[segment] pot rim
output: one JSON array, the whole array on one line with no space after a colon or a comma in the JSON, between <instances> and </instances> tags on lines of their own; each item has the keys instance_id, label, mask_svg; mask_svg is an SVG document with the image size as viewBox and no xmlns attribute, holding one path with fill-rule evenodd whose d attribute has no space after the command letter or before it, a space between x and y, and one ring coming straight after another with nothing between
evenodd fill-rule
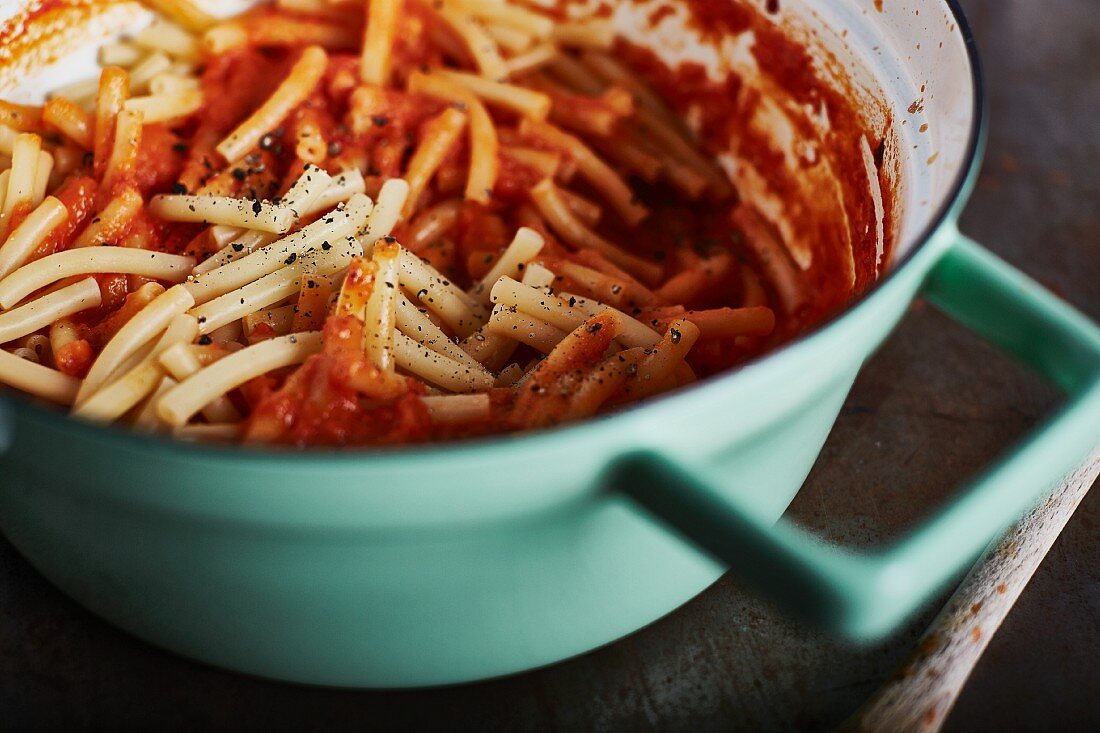
<instances>
[{"instance_id":1,"label":"pot rim","mask_svg":"<svg viewBox=\"0 0 1100 733\"><path fill-rule=\"evenodd\" d=\"M410 458L448 460L496 450L536 450L559 438L589 438L599 431L609 432L640 411L653 412L657 407L683 401L687 395L736 380L742 371L777 358L851 316L904 270L944 226L955 220L966 202L976 180L983 153L987 123L986 94L980 56L971 25L958 0L943 0L957 25L965 47L974 93L972 119L964 156L945 199L915 240L915 244L896 261L888 273L845 307L775 349L755 357L726 372L708 378L694 386L572 424L528 432L502 434L452 442L389 446L290 449L278 446L224 445L188 442L169 436L145 433L111 424L100 425L80 420L10 389L0 393L0 418L5 407L17 411L37 422L53 425L86 438L121 441L136 449L168 451L183 459L231 460L272 465L292 462L299 468L334 466L346 467L350 461L400 462ZM5 450L12 437L0 434L0 454Z\"/></svg>"}]
</instances>

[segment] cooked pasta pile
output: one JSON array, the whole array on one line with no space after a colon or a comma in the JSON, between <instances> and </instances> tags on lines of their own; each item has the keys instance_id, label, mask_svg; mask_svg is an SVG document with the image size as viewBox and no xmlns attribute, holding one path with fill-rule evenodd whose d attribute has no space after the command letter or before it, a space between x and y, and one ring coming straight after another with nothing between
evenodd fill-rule
<instances>
[{"instance_id":1,"label":"cooked pasta pile","mask_svg":"<svg viewBox=\"0 0 1100 733\"><path fill-rule=\"evenodd\" d=\"M100 48L100 75L57 91L40 107L0 102L0 382L69 408L79 418L194 438L298 444L407 443L542 427L583 418L682 386L761 351L783 337L784 324L805 297L790 259L738 204L728 180L686 119L611 51L617 39L604 16L564 20L537 6L494 0L283 0L229 20L213 19L184 0L157 0L158 19L135 35Z\"/></svg>"}]
</instances>

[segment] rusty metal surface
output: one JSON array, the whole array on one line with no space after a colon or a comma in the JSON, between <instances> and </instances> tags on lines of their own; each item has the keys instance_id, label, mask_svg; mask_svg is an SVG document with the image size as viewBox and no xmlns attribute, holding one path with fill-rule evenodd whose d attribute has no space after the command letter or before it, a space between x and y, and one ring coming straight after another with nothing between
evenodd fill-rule
<instances>
[{"instance_id":1,"label":"rusty metal surface","mask_svg":"<svg viewBox=\"0 0 1100 733\"><path fill-rule=\"evenodd\" d=\"M665 620L613 646L549 669L485 684L422 692L370 693L309 689L258 681L203 667L152 649L95 619L63 597L0 540L0 728L83 728L109 720L126 727L191 728L371 727L548 730L752 730L828 729L857 707L905 656L930 613L886 644L855 650L795 627L725 579ZM1030 273L1100 320L1100 174L1100 13L1094 0L965 0L985 53L992 114L990 158L963 228ZM1053 392L927 307L917 304L888 346L874 358L857 384L817 466L790 513L796 520L844 543L867 544L882 540L914 520L1057 403ZM948 730L1100 730L1100 542L1100 492L1091 493L989 649L948 722Z\"/></svg>"}]
</instances>

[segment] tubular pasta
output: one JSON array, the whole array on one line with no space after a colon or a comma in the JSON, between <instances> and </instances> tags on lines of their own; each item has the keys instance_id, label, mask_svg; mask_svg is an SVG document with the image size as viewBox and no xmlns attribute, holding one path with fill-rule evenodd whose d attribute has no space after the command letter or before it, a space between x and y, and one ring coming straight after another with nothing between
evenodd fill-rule
<instances>
[{"instance_id":1,"label":"tubular pasta","mask_svg":"<svg viewBox=\"0 0 1100 733\"><path fill-rule=\"evenodd\" d=\"M536 120L544 120L549 114L552 102L549 96L541 92L518 86L488 79L464 72L444 69L435 69L430 75L452 81L464 87L476 96L491 105L506 109Z\"/></svg>"},{"instance_id":2,"label":"tubular pasta","mask_svg":"<svg viewBox=\"0 0 1100 733\"><path fill-rule=\"evenodd\" d=\"M199 47L198 40L192 35L175 24L168 21L158 19L135 35L134 42L152 51L161 51L174 57L189 60L197 58L199 54Z\"/></svg>"},{"instance_id":3,"label":"tubular pasta","mask_svg":"<svg viewBox=\"0 0 1100 733\"><path fill-rule=\"evenodd\" d=\"M227 162L233 163L257 146L262 136L272 129L309 95L320 80L328 65L328 56L320 46L309 46L304 50L286 78L275 91L254 113L215 147Z\"/></svg>"},{"instance_id":4,"label":"tubular pasta","mask_svg":"<svg viewBox=\"0 0 1100 733\"><path fill-rule=\"evenodd\" d=\"M62 97L55 97L47 102L43 109L43 121L63 134L84 149L91 149L93 145L92 122L88 114L77 105L69 100Z\"/></svg>"},{"instance_id":5,"label":"tubular pasta","mask_svg":"<svg viewBox=\"0 0 1100 733\"><path fill-rule=\"evenodd\" d=\"M194 264L194 259L186 256L115 247L91 247L82 249L59 252L23 266L0 282L0 307L11 308L32 292L69 277L99 273L135 274L159 280L179 282L187 278Z\"/></svg>"},{"instance_id":6,"label":"tubular pasta","mask_svg":"<svg viewBox=\"0 0 1100 733\"><path fill-rule=\"evenodd\" d=\"M321 349L321 334L317 332L305 332L265 340L229 355L193 374L165 393L158 403L157 414L169 425L176 427L186 424L191 417L210 402L255 377L276 369L300 363ZM163 361L171 350L160 357Z\"/></svg>"},{"instance_id":7,"label":"tubular pasta","mask_svg":"<svg viewBox=\"0 0 1100 733\"><path fill-rule=\"evenodd\" d=\"M173 345L190 343L198 334L198 324L194 318L185 314L181 314L173 318L166 330L149 353L136 365L120 377L82 401L73 411L74 416L98 422L109 422L118 419L156 389L164 375L164 370L157 360L160 354Z\"/></svg>"},{"instance_id":8,"label":"tubular pasta","mask_svg":"<svg viewBox=\"0 0 1100 733\"><path fill-rule=\"evenodd\" d=\"M294 330L303 330L293 328L296 306L292 304L275 308L266 308L243 316L242 323L243 331L246 336L251 337L257 328L262 325L270 328L274 335L284 335ZM300 278L299 289L304 285L305 278Z\"/></svg>"},{"instance_id":9,"label":"tubular pasta","mask_svg":"<svg viewBox=\"0 0 1100 733\"><path fill-rule=\"evenodd\" d=\"M302 278L314 274L329 276L345 268L354 256L362 253L355 241L343 240L315 257L312 262L303 257L301 262L289 267L283 267L260 277L237 289L225 293L194 308L191 312L199 321L201 333L205 334L263 308L268 307L299 291Z\"/></svg>"},{"instance_id":10,"label":"tubular pasta","mask_svg":"<svg viewBox=\"0 0 1100 733\"><path fill-rule=\"evenodd\" d=\"M138 62L146 55L146 51L131 43L120 41L102 46L98 49L97 60L100 66L117 66L125 68L131 67Z\"/></svg>"},{"instance_id":11,"label":"tubular pasta","mask_svg":"<svg viewBox=\"0 0 1100 733\"><path fill-rule=\"evenodd\" d=\"M103 186L105 190L112 191L115 183L120 179L132 177L136 164L142 137L143 116L142 112L124 108L118 115L114 142L103 177Z\"/></svg>"},{"instance_id":12,"label":"tubular pasta","mask_svg":"<svg viewBox=\"0 0 1100 733\"><path fill-rule=\"evenodd\" d=\"M105 345L92 365L80 387L76 401L78 405L103 385L130 356L165 329L174 318L182 313L194 303L193 298L183 287L176 286L167 290L143 308L121 327Z\"/></svg>"},{"instance_id":13,"label":"tubular pasta","mask_svg":"<svg viewBox=\"0 0 1100 733\"><path fill-rule=\"evenodd\" d=\"M42 108L35 106L16 104L11 102L0 100L0 123L21 132L33 132L38 133L43 132Z\"/></svg>"},{"instance_id":14,"label":"tubular pasta","mask_svg":"<svg viewBox=\"0 0 1100 733\"><path fill-rule=\"evenodd\" d=\"M543 237L530 228L522 227L517 232L511 243L492 268L470 292L470 296L487 304L491 299L491 292L495 283L503 277L515 278L521 276L524 268L529 261L538 255L545 243Z\"/></svg>"},{"instance_id":15,"label":"tubular pasta","mask_svg":"<svg viewBox=\"0 0 1100 733\"><path fill-rule=\"evenodd\" d=\"M129 95L129 75L125 70L118 67L107 67L102 70L96 95L93 131L94 135L94 172L97 177L101 177L106 166L113 142L116 119Z\"/></svg>"},{"instance_id":16,"label":"tubular pasta","mask_svg":"<svg viewBox=\"0 0 1100 733\"><path fill-rule=\"evenodd\" d=\"M392 56L392 49L398 18L403 6L403 0L371 0L367 4L367 19L365 37L361 54L360 75L365 83L381 86L389 80Z\"/></svg>"},{"instance_id":17,"label":"tubular pasta","mask_svg":"<svg viewBox=\"0 0 1100 733\"><path fill-rule=\"evenodd\" d=\"M474 394L444 395L420 397L421 401L427 409L430 417L434 423L463 423L478 420L484 420L489 418L491 405L490 396L486 393Z\"/></svg>"},{"instance_id":18,"label":"tubular pasta","mask_svg":"<svg viewBox=\"0 0 1100 733\"><path fill-rule=\"evenodd\" d=\"M200 32L210 27L216 23L216 18L203 10L190 0L143 0L143 3L153 8L181 26L193 32Z\"/></svg>"},{"instance_id":19,"label":"tubular pasta","mask_svg":"<svg viewBox=\"0 0 1100 733\"><path fill-rule=\"evenodd\" d=\"M470 157L468 179L465 192L465 199L487 204L491 199L497 176L499 165L498 157L499 147L495 125L484 106L471 91L457 84L451 83L438 77L417 72L410 76L408 87L410 91L423 93L463 105L468 115L470 139Z\"/></svg>"},{"instance_id":20,"label":"tubular pasta","mask_svg":"<svg viewBox=\"0 0 1100 733\"><path fill-rule=\"evenodd\" d=\"M399 292L397 296L396 309L396 328L413 340L447 357L476 369L482 368L480 363L452 342L439 326L434 323L425 313L412 304L404 294Z\"/></svg>"},{"instance_id":21,"label":"tubular pasta","mask_svg":"<svg viewBox=\"0 0 1100 733\"><path fill-rule=\"evenodd\" d=\"M100 306L101 300L100 288L94 278L88 278L38 298L23 305L0 314L0 344L10 342L39 330L58 320L83 310Z\"/></svg>"},{"instance_id":22,"label":"tubular pasta","mask_svg":"<svg viewBox=\"0 0 1100 733\"><path fill-rule=\"evenodd\" d=\"M0 350L0 382L35 396L60 404L71 404L75 398L80 384L79 380L53 369L37 364L4 351Z\"/></svg>"},{"instance_id":23,"label":"tubular pasta","mask_svg":"<svg viewBox=\"0 0 1100 733\"><path fill-rule=\"evenodd\" d=\"M603 49L610 48L613 44L615 36L615 31L610 21L606 19L589 19L584 21L559 23L554 26L553 33L553 39L562 45L576 47L587 47Z\"/></svg>"},{"instance_id":24,"label":"tubular pasta","mask_svg":"<svg viewBox=\"0 0 1100 733\"><path fill-rule=\"evenodd\" d=\"M172 66L172 61L165 53L155 52L145 57L141 62L131 67L128 71L130 78L130 93L146 89L154 76L169 70Z\"/></svg>"},{"instance_id":25,"label":"tubular pasta","mask_svg":"<svg viewBox=\"0 0 1100 733\"><path fill-rule=\"evenodd\" d=\"M551 125L526 118L521 121L519 129L521 134L537 139L572 156L577 163L580 175L586 178L608 201L624 221L631 226L636 225L649 214L647 209L635 201L633 193L621 178L589 148L577 138L562 131Z\"/></svg>"},{"instance_id":26,"label":"tubular pasta","mask_svg":"<svg viewBox=\"0 0 1100 733\"><path fill-rule=\"evenodd\" d=\"M396 309L398 292L399 246L394 242L388 242L374 248L372 259L375 269L373 285L364 310L363 321L368 326L364 331L364 351L369 360L385 372L394 372L394 336L396 325Z\"/></svg>"},{"instance_id":27,"label":"tubular pasta","mask_svg":"<svg viewBox=\"0 0 1100 733\"><path fill-rule=\"evenodd\" d=\"M408 217L415 212L419 198L426 188L429 181L457 141L467 122L467 115L450 106L426 124L422 140L409 162L405 180L409 183L409 192L404 207L404 216Z\"/></svg>"},{"instance_id":28,"label":"tubular pasta","mask_svg":"<svg viewBox=\"0 0 1100 733\"><path fill-rule=\"evenodd\" d=\"M127 99L124 105L124 109L141 113L146 124L150 124L172 120L190 115L199 110L203 102L203 97L201 89L180 89Z\"/></svg>"},{"instance_id":29,"label":"tubular pasta","mask_svg":"<svg viewBox=\"0 0 1100 733\"><path fill-rule=\"evenodd\" d=\"M415 296L426 308L439 316L459 337L466 337L482 325L480 305L439 273L403 247L400 254L400 281L402 286Z\"/></svg>"},{"instance_id":30,"label":"tubular pasta","mask_svg":"<svg viewBox=\"0 0 1100 733\"><path fill-rule=\"evenodd\" d=\"M120 191L89 224L72 245L72 249L114 244L130 223L141 211L143 203L141 195L134 189L127 187Z\"/></svg>"},{"instance_id":31,"label":"tubular pasta","mask_svg":"<svg viewBox=\"0 0 1100 733\"><path fill-rule=\"evenodd\" d=\"M211 423L191 424L183 425L173 428L172 433L173 437L187 441L229 441L239 439L243 434L242 426L238 424L222 423L215 424Z\"/></svg>"},{"instance_id":32,"label":"tubular pasta","mask_svg":"<svg viewBox=\"0 0 1100 733\"><path fill-rule=\"evenodd\" d=\"M159 355L158 361L174 378L169 388L198 372L204 367L203 363L196 354L194 347L189 348L186 344L181 343L169 347ZM225 395L221 395L208 402L200 411L204 418L212 423L237 422L242 416ZM158 421L160 416L156 414L156 403L149 406Z\"/></svg>"},{"instance_id":33,"label":"tubular pasta","mask_svg":"<svg viewBox=\"0 0 1100 733\"><path fill-rule=\"evenodd\" d=\"M362 227L359 237L365 251L369 250L378 240L389 235L400 219L403 208L407 202L411 187L402 179L390 179L384 183L379 192L378 201L367 217L365 227Z\"/></svg>"},{"instance_id":34,"label":"tubular pasta","mask_svg":"<svg viewBox=\"0 0 1100 733\"><path fill-rule=\"evenodd\" d=\"M555 45L551 43L542 43L514 56L506 60L506 76L510 78L518 77L540 69L552 62L559 53Z\"/></svg>"},{"instance_id":35,"label":"tubular pasta","mask_svg":"<svg viewBox=\"0 0 1100 733\"><path fill-rule=\"evenodd\" d=\"M281 234L287 232L296 221L296 214L290 207L266 202L215 196L189 195L157 195L149 203L150 211L160 218L173 221L221 224Z\"/></svg>"},{"instance_id":36,"label":"tubular pasta","mask_svg":"<svg viewBox=\"0 0 1100 733\"><path fill-rule=\"evenodd\" d=\"M521 342L547 355L566 337L567 332L537 318L525 313L514 312L505 308L496 308L486 326L489 332Z\"/></svg>"},{"instance_id":37,"label":"tubular pasta","mask_svg":"<svg viewBox=\"0 0 1100 733\"><path fill-rule=\"evenodd\" d=\"M17 135L13 145L12 162L2 209L0 213L3 218L5 232L9 226L13 215L18 207L31 205L35 193L37 172L41 147L41 139L37 134L25 133Z\"/></svg>"},{"instance_id":38,"label":"tubular pasta","mask_svg":"<svg viewBox=\"0 0 1100 733\"><path fill-rule=\"evenodd\" d=\"M645 282L653 282L659 279L663 271L661 266L625 252L586 227L574 215L571 208L552 181L545 179L531 190L531 195L541 214L556 233L575 247L595 250L619 266Z\"/></svg>"},{"instance_id":39,"label":"tubular pasta","mask_svg":"<svg viewBox=\"0 0 1100 733\"><path fill-rule=\"evenodd\" d=\"M353 196L345 210L336 210L294 233L257 250L246 256L204 273L185 284L200 304L244 285L287 265L291 265L310 250L324 252L339 245L345 238L352 237L363 227L372 207L371 199L359 194Z\"/></svg>"},{"instance_id":40,"label":"tubular pasta","mask_svg":"<svg viewBox=\"0 0 1100 733\"><path fill-rule=\"evenodd\" d=\"M496 42L479 23L468 16L445 6L435 9L436 14L460 37L474 60L482 76L492 80L500 80L506 76L506 66Z\"/></svg>"},{"instance_id":41,"label":"tubular pasta","mask_svg":"<svg viewBox=\"0 0 1100 733\"><path fill-rule=\"evenodd\" d=\"M51 196L47 198L25 218L0 247L0 280L24 264L33 252L54 229L67 221L69 216L68 210L61 201Z\"/></svg>"},{"instance_id":42,"label":"tubular pasta","mask_svg":"<svg viewBox=\"0 0 1100 733\"><path fill-rule=\"evenodd\" d=\"M417 342L399 331L394 333L394 352L397 365L403 369L439 387L454 392L471 392L490 389L494 381L492 375L482 369L477 369L449 358Z\"/></svg>"},{"instance_id":43,"label":"tubular pasta","mask_svg":"<svg viewBox=\"0 0 1100 733\"><path fill-rule=\"evenodd\" d=\"M581 298L565 293L560 293L560 298L565 300L576 310L588 317L594 316L610 309L621 317L623 325L623 333L616 339L626 347L650 347L660 341L660 334L647 325L621 311L594 300Z\"/></svg>"}]
</instances>

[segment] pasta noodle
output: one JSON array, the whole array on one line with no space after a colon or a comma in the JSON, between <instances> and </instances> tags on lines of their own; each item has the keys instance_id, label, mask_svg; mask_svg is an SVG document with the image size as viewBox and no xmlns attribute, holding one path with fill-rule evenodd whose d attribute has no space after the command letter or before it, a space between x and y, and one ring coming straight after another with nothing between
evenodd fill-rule
<instances>
[{"instance_id":1,"label":"pasta noodle","mask_svg":"<svg viewBox=\"0 0 1100 733\"><path fill-rule=\"evenodd\" d=\"M106 190L113 190L115 183L120 179L132 177L136 164L142 137L143 116L142 112L124 108L117 118L114 143L103 177L103 185Z\"/></svg>"},{"instance_id":2,"label":"pasta noodle","mask_svg":"<svg viewBox=\"0 0 1100 733\"><path fill-rule=\"evenodd\" d=\"M397 364L406 370L430 383L455 392L470 392L489 389L494 381L492 375L482 369L476 369L441 354L399 332L394 335L394 351Z\"/></svg>"},{"instance_id":3,"label":"pasta noodle","mask_svg":"<svg viewBox=\"0 0 1100 733\"><path fill-rule=\"evenodd\" d=\"M0 247L0 280L25 263L29 257L50 232L67 221L69 217L68 210L61 201L51 196L47 198L26 217Z\"/></svg>"},{"instance_id":4,"label":"pasta noodle","mask_svg":"<svg viewBox=\"0 0 1100 733\"><path fill-rule=\"evenodd\" d=\"M488 103L536 120L543 120L548 116L552 101L546 94L516 85L508 84L484 78L469 73L447 70L435 70L432 75L441 77L459 84L481 99Z\"/></svg>"},{"instance_id":5,"label":"pasta noodle","mask_svg":"<svg viewBox=\"0 0 1100 733\"><path fill-rule=\"evenodd\" d=\"M193 349L181 343L170 346L159 355L158 361L174 378L168 389L203 369L203 364ZM213 399L199 410L205 419L212 423L232 423L238 421L241 417L239 412L224 394ZM156 404L149 406L155 415Z\"/></svg>"},{"instance_id":6,"label":"pasta noodle","mask_svg":"<svg viewBox=\"0 0 1100 733\"><path fill-rule=\"evenodd\" d=\"M162 51L174 57L186 59L193 59L198 57L199 51L198 41L193 35L171 22L158 19L135 35L134 42L152 51Z\"/></svg>"},{"instance_id":7,"label":"pasta noodle","mask_svg":"<svg viewBox=\"0 0 1100 733\"><path fill-rule=\"evenodd\" d=\"M165 16L187 29L194 32L200 32L210 27L216 23L216 19L207 13L190 0L142 0L145 4L155 9Z\"/></svg>"},{"instance_id":8,"label":"pasta noodle","mask_svg":"<svg viewBox=\"0 0 1100 733\"><path fill-rule=\"evenodd\" d=\"M145 122L150 124L167 121L193 114L202 106L203 98L201 90L193 88L164 91L146 96L136 97L127 100L124 105L125 110L140 112L144 117Z\"/></svg>"},{"instance_id":9,"label":"pasta noodle","mask_svg":"<svg viewBox=\"0 0 1100 733\"><path fill-rule=\"evenodd\" d=\"M478 299L485 303L489 302L492 288L497 281L506 277L512 278L520 276L525 264L539 254L545 242L542 236L530 228L519 228L511 243L492 268L470 292L471 297Z\"/></svg>"},{"instance_id":10,"label":"pasta noodle","mask_svg":"<svg viewBox=\"0 0 1100 733\"><path fill-rule=\"evenodd\" d=\"M134 274L171 282L180 282L186 279L194 264L194 259L187 256L114 247L91 247L60 252L25 265L0 281L0 307L11 308L32 292L66 278L97 273L111 273Z\"/></svg>"},{"instance_id":11,"label":"pasta noodle","mask_svg":"<svg viewBox=\"0 0 1100 733\"><path fill-rule=\"evenodd\" d=\"M428 309L439 316L460 337L468 336L483 323L479 315L480 308L477 302L424 262L402 248L400 252L399 262L401 273L401 284L412 293Z\"/></svg>"},{"instance_id":12,"label":"pasta noodle","mask_svg":"<svg viewBox=\"0 0 1100 733\"><path fill-rule=\"evenodd\" d=\"M488 394L479 394L429 396L421 397L421 401L427 409L433 422L442 423L463 423L471 421L488 419L490 415L491 402Z\"/></svg>"},{"instance_id":13,"label":"pasta noodle","mask_svg":"<svg viewBox=\"0 0 1100 733\"><path fill-rule=\"evenodd\" d=\"M621 218L629 224L636 225L649 214L646 208L636 202L633 194L622 178L577 138L545 123L537 122L531 119L525 119L520 122L519 130L521 134L537 139L572 156L577 162L579 173L589 181L608 201L616 210Z\"/></svg>"},{"instance_id":14,"label":"pasta noodle","mask_svg":"<svg viewBox=\"0 0 1100 733\"><path fill-rule=\"evenodd\" d=\"M533 317L506 309L495 309L487 327L490 332L525 344L545 354L550 353L557 344L566 336L566 332L546 322Z\"/></svg>"},{"instance_id":15,"label":"pasta noodle","mask_svg":"<svg viewBox=\"0 0 1100 733\"><path fill-rule=\"evenodd\" d=\"M86 309L97 307L101 304L101 295L99 287L94 278L88 278L43 296L23 305L0 314L0 343L7 343L32 333L60 319Z\"/></svg>"},{"instance_id":16,"label":"pasta noodle","mask_svg":"<svg viewBox=\"0 0 1100 733\"><path fill-rule=\"evenodd\" d=\"M185 286L200 304L244 285L287 265L292 264L309 250L324 252L336 246L343 240L354 235L363 227L372 208L371 199L358 194L353 196L344 210L337 210L290 235L191 280Z\"/></svg>"},{"instance_id":17,"label":"pasta noodle","mask_svg":"<svg viewBox=\"0 0 1100 733\"><path fill-rule=\"evenodd\" d=\"M42 117L44 122L56 129L84 149L89 149L93 148L92 122L87 113L74 103L62 97L55 97L47 102L43 109Z\"/></svg>"},{"instance_id":18,"label":"pasta noodle","mask_svg":"<svg viewBox=\"0 0 1100 733\"><path fill-rule=\"evenodd\" d=\"M80 235L72 245L73 249L115 244L118 236L141 211L143 204L142 196L134 189L127 187L111 200Z\"/></svg>"},{"instance_id":19,"label":"pasta noodle","mask_svg":"<svg viewBox=\"0 0 1100 733\"><path fill-rule=\"evenodd\" d=\"M506 74L506 66L497 44L481 25L468 16L448 7L436 8L437 14L462 40L483 76L492 80L501 80Z\"/></svg>"},{"instance_id":20,"label":"pasta noodle","mask_svg":"<svg viewBox=\"0 0 1100 733\"><path fill-rule=\"evenodd\" d=\"M360 75L364 82L380 86L387 82L390 74L392 50L398 17L403 5L403 0L371 0L367 4L367 15L366 32L361 57Z\"/></svg>"},{"instance_id":21,"label":"pasta noodle","mask_svg":"<svg viewBox=\"0 0 1100 733\"><path fill-rule=\"evenodd\" d=\"M262 136L279 124L292 109L305 100L320 80L328 65L328 56L320 46L310 46L305 49L287 77L276 90L255 112L228 135L216 148L226 161L235 162L259 144Z\"/></svg>"},{"instance_id":22,"label":"pasta noodle","mask_svg":"<svg viewBox=\"0 0 1100 733\"><path fill-rule=\"evenodd\" d=\"M472 357L452 342L445 332L426 315L424 310L416 308L403 293L398 292L395 315L397 328L411 339L449 358L475 369L481 369L482 365Z\"/></svg>"},{"instance_id":23,"label":"pasta noodle","mask_svg":"<svg viewBox=\"0 0 1100 733\"><path fill-rule=\"evenodd\" d=\"M100 66L117 66L125 68L131 67L143 58L146 52L142 49L131 43L119 41L101 46L98 51L97 59Z\"/></svg>"},{"instance_id":24,"label":"pasta noodle","mask_svg":"<svg viewBox=\"0 0 1100 733\"><path fill-rule=\"evenodd\" d=\"M121 328L104 347L86 375L77 394L78 404L106 382L126 360L168 326L172 319L181 314L193 304L193 297L179 285L164 292L142 309Z\"/></svg>"},{"instance_id":25,"label":"pasta noodle","mask_svg":"<svg viewBox=\"0 0 1100 733\"><path fill-rule=\"evenodd\" d=\"M295 211L287 206L258 201L249 202L245 200L225 197L190 195L160 195L151 200L149 206L152 213L161 218L174 221L221 224L282 234L288 231L296 219Z\"/></svg>"},{"instance_id":26,"label":"pasta noodle","mask_svg":"<svg viewBox=\"0 0 1100 733\"><path fill-rule=\"evenodd\" d=\"M423 139L409 162L406 177L409 187L409 192L404 208L406 218L415 211L420 196L427 186L430 178L434 175L445 158L457 141L467 122L467 115L455 108L449 107L426 124Z\"/></svg>"},{"instance_id":27,"label":"pasta noodle","mask_svg":"<svg viewBox=\"0 0 1100 733\"><path fill-rule=\"evenodd\" d=\"M103 174L112 146L116 119L129 95L129 75L125 70L118 67L105 67L101 73L96 94L93 131L94 135L93 149L94 153L94 172L100 178Z\"/></svg>"},{"instance_id":28,"label":"pasta noodle","mask_svg":"<svg viewBox=\"0 0 1100 733\"><path fill-rule=\"evenodd\" d=\"M20 206L28 207L32 203L36 186L37 171L41 149L41 139L37 134L26 133L17 135L13 144L11 167L3 204L0 214L3 218L3 225L6 232L10 226L13 215Z\"/></svg>"},{"instance_id":29,"label":"pasta noodle","mask_svg":"<svg viewBox=\"0 0 1100 733\"><path fill-rule=\"evenodd\" d=\"M225 293L194 308L191 312L199 321L201 333L207 334L218 328L258 310L265 308L299 291L301 279L312 274L331 275L346 267L352 257L362 252L358 243L351 239L338 241L331 249L310 258L302 257L302 261L292 266L281 268L260 277L239 288Z\"/></svg>"},{"instance_id":30,"label":"pasta noodle","mask_svg":"<svg viewBox=\"0 0 1100 733\"><path fill-rule=\"evenodd\" d=\"M0 382L40 398L62 404L71 404L75 398L80 385L80 380L60 372L0 350Z\"/></svg>"},{"instance_id":31,"label":"pasta noodle","mask_svg":"<svg viewBox=\"0 0 1100 733\"><path fill-rule=\"evenodd\" d=\"M545 179L531 189L532 197L543 216L555 232L578 248L595 250L644 281L652 282L660 278L662 268L655 263L648 262L622 250L589 229L573 215L572 209L552 181Z\"/></svg>"},{"instance_id":32,"label":"pasta noodle","mask_svg":"<svg viewBox=\"0 0 1100 733\"><path fill-rule=\"evenodd\" d=\"M470 156L468 180L465 192L466 199L482 203L490 203L497 176L499 144L494 124L488 112L474 94L462 86L448 83L433 76L417 72L410 76L408 83L409 90L426 94L461 104L468 114L470 138Z\"/></svg>"},{"instance_id":33,"label":"pasta noodle","mask_svg":"<svg viewBox=\"0 0 1100 733\"><path fill-rule=\"evenodd\" d=\"M178 343L187 344L198 335L198 324L194 318L185 314L180 314L173 319L150 353L143 357L141 361L122 376L85 399L73 411L74 415L90 420L105 422L116 420L156 389L164 375L164 371L157 359L165 350Z\"/></svg>"},{"instance_id":34,"label":"pasta noodle","mask_svg":"<svg viewBox=\"0 0 1100 733\"><path fill-rule=\"evenodd\" d=\"M191 375L166 392L157 405L157 413L165 422L174 427L181 426L206 405L252 378L273 370L302 362L310 355L320 350L322 337L318 331L292 334L260 342L230 355ZM162 362L175 350L185 346L179 343L160 357Z\"/></svg>"}]
</instances>

